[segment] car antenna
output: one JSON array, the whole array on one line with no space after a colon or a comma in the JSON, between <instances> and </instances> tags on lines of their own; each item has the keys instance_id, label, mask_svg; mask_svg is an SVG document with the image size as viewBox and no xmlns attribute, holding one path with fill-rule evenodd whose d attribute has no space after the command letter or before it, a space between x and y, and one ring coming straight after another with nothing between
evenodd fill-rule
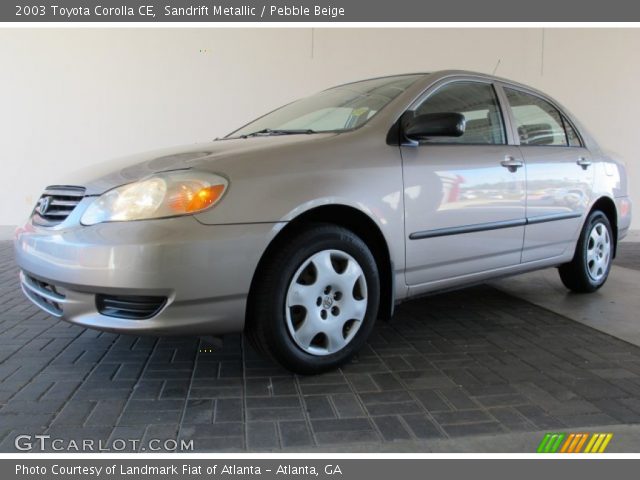
<instances>
[{"instance_id":1,"label":"car antenna","mask_svg":"<svg viewBox=\"0 0 640 480\"><path fill-rule=\"evenodd\" d=\"M498 60L493 70L492 75L495 75L496 72L499 67L500 63L501 63L501 59L498 59Z\"/></svg>"}]
</instances>

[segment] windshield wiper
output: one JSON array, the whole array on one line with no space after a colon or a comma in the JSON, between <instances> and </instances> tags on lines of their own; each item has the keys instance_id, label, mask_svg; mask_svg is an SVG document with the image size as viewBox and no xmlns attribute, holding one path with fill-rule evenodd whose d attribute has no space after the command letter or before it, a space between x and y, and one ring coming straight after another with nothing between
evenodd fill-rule
<instances>
[{"instance_id":1,"label":"windshield wiper","mask_svg":"<svg viewBox=\"0 0 640 480\"><path fill-rule=\"evenodd\" d=\"M318 132L311 129L276 129L266 128L261 130L247 134L241 135L240 138L245 138L265 135L263 136L274 135L284 135L307 134L313 134Z\"/></svg>"}]
</instances>

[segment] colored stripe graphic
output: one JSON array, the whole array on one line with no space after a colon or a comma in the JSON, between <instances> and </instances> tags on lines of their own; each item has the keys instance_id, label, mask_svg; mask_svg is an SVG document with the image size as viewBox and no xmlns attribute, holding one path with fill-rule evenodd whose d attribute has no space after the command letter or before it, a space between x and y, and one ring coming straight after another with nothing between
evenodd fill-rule
<instances>
[{"instance_id":1,"label":"colored stripe graphic","mask_svg":"<svg viewBox=\"0 0 640 480\"><path fill-rule=\"evenodd\" d=\"M577 434L571 433L564 444L560 452L561 453L567 453L568 448L571 443L574 439L576 435Z\"/></svg>"},{"instance_id":2,"label":"colored stripe graphic","mask_svg":"<svg viewBox=\"0 0 640 480\"><path fill-rule=\"evenodd\" d=\"M589 434L587 433L583 433L580 440L575 449L573 453L580 453L584 444L589 436Z\"/></svg>"},{"instance_id":3,"label":"colored stripe graphic","mask_svg":"<svg viewBox=\"0 0 640 480\"><path fill-rule=\"evenodd\" d=\"M551 447L548 453L556 453L566 435L563 433L559 433L561 434L557 434L557 437Z\"/></svg>"},{"instance_id":4,"label":"colored stripe graphic","mask_svg":"<svg viewBox=\"0 0 640 480\"><path fill-rule=\"evenodd\" d=\"M556 453L566 435L567 434L561 433L547 433L541 442L537 450L538 453Z\"/></svg>"},{"instance_id":5,"label":"colored stripe graphic","mask_svg":"<svg viewBox=\"0 0 640 480\"><path fill-rule=\"evenodd\" d=\"M613 436L613 434L611 433L607 433L605 439L603 442L598 453L604 453L604 452L606 449Z\"/></svg>"},{"instance_id":6,"label":"colored stripe graphic","mask_svg":"<svg viewBox=\"0 0 640 480\"><path fill-rule=\"evenodd\" d=\"M576 433L558 433L554 432L545 434L537 449L537 453L604 453L613 436L613 433L596 433L592 434L584 432Z\"/></svg>"},{"instance_id":7,"label":"colored stripe graphic","mask_svg":"<svg viewBox=\"0 0 640 480\"><path fill-rule=\"evenodd\" d=\"M601 433L599 434L594 434L592 438L585 449L584 453L603 453L608 445L613 435L610 433Z\"/></svg>"},{"instance_id":8,"label":"colored stripe graphic","mask_svg":"<svg viewBox=\"0 0 640 480\"><path fill-rule=\"evenodd\" d=\"M584 435L579 433L575 435L573 440L569 446L567 452L568 453L573 453L575 452L579 442L581 442L583 436Z\"/></svg>"},{"instance_id":9,"label":"colored stripe graphic","mask_svg":"<svg viewBox=\"0 0 640 480\"><path fill-rule=\"evenodd\" d=\"M537 453L544 453L544 449L551 435L549 433L544 436L537 449Z\"/></svg>"},{"instance_id":10,"label":"colored stripe graphic","mask_svg":"<svg viewBox=\"0 0 640 480\"><path fill-rule=\"evenodd\" d=\"M591 453L592 447L595 451L594 445L595 447L596 441L599 439L600 435L598 434L594 434L591 438L585 449L585 452L583 453Z\"/></svg>"}]
</instances>

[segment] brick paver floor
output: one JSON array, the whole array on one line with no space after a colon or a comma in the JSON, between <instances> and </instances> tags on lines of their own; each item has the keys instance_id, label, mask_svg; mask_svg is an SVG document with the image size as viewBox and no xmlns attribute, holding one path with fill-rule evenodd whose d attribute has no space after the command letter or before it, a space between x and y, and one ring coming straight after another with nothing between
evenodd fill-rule
<instances>
[{"instance_id":1,"label":"brick paver floor","mask_svg":"<svg viewBox=\"0 0 640 480\"><path fill-rule=\"evenodd\" d=\"M209 346L198 338L159 338L116 335L83 329L49 317L30 304L20 292L10 242L0 242L0 451L13 451L17 434L47 434L64 441L101 440L103 447L115 446L114 439L139 439L138 449L146 448L150 439L185 439L200 451L225 451L335 448L377 451L387 444L428 445L431 440L485 434L575 429L640 422L640 348L485 286L412 301L400 306L392 322L379 324L365 349L354 362L335 372L315 377L297 377L255 355L238 335L226 337L223 348L209 352Z\"/></svg>"}]
</instances>

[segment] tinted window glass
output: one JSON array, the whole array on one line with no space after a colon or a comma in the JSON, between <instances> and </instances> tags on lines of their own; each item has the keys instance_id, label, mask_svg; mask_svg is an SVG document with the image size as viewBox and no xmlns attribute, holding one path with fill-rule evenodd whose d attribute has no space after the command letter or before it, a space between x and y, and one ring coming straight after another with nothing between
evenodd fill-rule
<instances>
[{"instance_id":1,"label":"tinted window glass","mask_svg":"<svg viewBox=\"0 0 640 480\"><path fill-rule=\"evenodd\" d=\"M502 144L506 143L503 123L496 95L493 87L489 84L470 82L457 82L444 86L428 97L415 111L416 115L432 113L459 113L464 115L466 122L465 133L459 137L436 137L429 139L429 143L491 144Z\"/></svg>"},{"instance_id":2,"label":"tinted window glass","mask_svg":"<svg viewBox=\"0 0 640 480\"><path fill-rule=\"evenodd\" d=\"M505 88L505 92L509 101L515 120L521 145L552 146L567 146L567 139L560 113L549 103L539 97L518 91Z\"/></svg>"},{"instance_id":3,"label":"tinted window glass","mask_svg":"<svg viewBox=\"0 0 640 480\"><path fill-rule=\"evenodd\" d=\"M582 145L581 141L579 136L573 127L563 115L563 121L565 129L567 136L569 146L576 147L581 147Z\"/></svg>"}]
</instances>

